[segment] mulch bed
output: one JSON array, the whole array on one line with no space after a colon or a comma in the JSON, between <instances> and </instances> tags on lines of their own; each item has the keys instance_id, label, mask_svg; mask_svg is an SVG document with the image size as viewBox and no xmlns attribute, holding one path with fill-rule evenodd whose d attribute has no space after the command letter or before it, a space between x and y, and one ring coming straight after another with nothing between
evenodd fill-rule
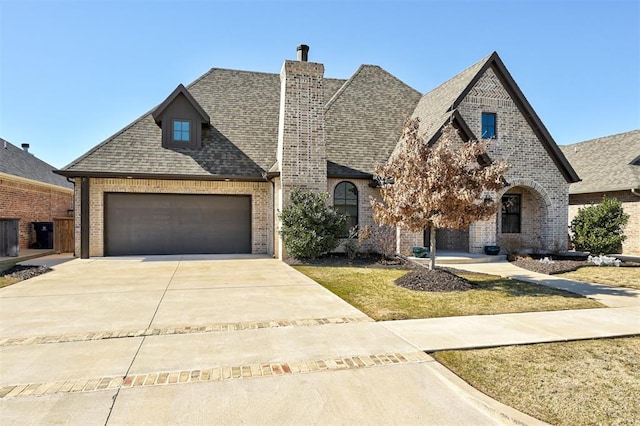
<instances>
[{"instance_id":1,"label":"mulch bed","mask_svg":"<svg viewBox=\"0 0 640 426\"><path fill-rule=\"evenodd\" d=\"M26 266L16 265L12 267L0 272L0 276L17 279L23 281L32 278L50 271L53 269L43 266Z\"/></svg>"},{"instance_id":2,"label":"mulch bed","mask_svg":"<svg viewBox=\"0 0 640 426\"><path fill-rule=\"evenodd\" d=\"M463 278L456 275L451 272L441 269L429 270L425 268L419 268L395 280L396 285L405 288L413 290L435 292L465 291L475 288L475 285Z\"/></svg>"},{"instance_id":3,"label":"mulch bed","mask_svg":"<svg viewBox=\"0 0 640 426\"><path fill-rule=\"evenodd\" d=\"M408 269L417 267L413 263L404 258L399 256L389 259L387 259L378 254L358 254L355 259L349 260L345 254L339 253L331 253L315 259L299 259L289 258L285 259L286 263L293 266L303 265L314 266L341 267L347 266L364 267L395 268Z\"/></svg>"},{"instance_id":4,"label":"mulch bed","mask_svg":"<svg viewBox=\"0 0 640 426\"><path fill-rule=\"evenodd\" d=\"M557 274L574 271L585 266L595 266L592 264L585 260L554 260L553 263L544 263L532 258L519 258L511 262L511 263L521 268L531 271L550 275L553 274Z\"/></svg>"},{"instance_id":5,"label":"mulch bed","mask_svg":"<svg viewBox=\"0 0 640 426\"><path fill-rule=\"evenodd\" d=\"M558 256L559 259L554 256L549 256L553 259L553 263L548 263L540 262L538 258L520 257L514 259L510 259L510 262L516 266L535 272L551 275L574 271L582 267L589 266L595 266L594 264L586 260L572 260L565 257ZM622 262L620 267L639 267L640 264L631 262Z\"/></svg>"}]
</instances>

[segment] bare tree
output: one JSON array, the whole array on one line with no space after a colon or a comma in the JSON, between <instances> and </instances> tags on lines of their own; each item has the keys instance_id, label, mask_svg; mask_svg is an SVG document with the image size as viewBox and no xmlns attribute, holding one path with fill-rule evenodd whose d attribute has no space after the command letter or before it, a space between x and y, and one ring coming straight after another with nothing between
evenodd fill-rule
<instances>
[{"instance_id":1,"label":"bare tree","mask_svg":"<svg viewBox=\"0 0 640 426\"><path fill-rule=\"evenodd\" d=\"M436 249L435 245L437 228L465 229L474 221L486 219L497 212L501 202L488 197L489 191L497 191L504 187L503 176L509 166L500 160L491 162L479 160L486 157L487 143L479 141L470 141L463 144L452 123L445 125L439 139L430 146L419 131L419 120L415 118L405 122L400 147L385 164L375 167L381 187L382 202L371 199L374 219L377 223L392 225L415 232L422 232L426 227L430 229L430 269L434 269ZM455 145L461 145L457 150L451 147Z\"/></svg>"}]
</instances>

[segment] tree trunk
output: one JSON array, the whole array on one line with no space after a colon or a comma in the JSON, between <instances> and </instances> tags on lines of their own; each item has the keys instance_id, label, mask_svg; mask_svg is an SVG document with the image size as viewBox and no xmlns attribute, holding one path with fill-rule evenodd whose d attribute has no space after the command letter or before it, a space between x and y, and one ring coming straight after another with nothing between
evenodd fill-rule
<instances>
[{"instance_id":1,"label":"tree trunk","mask_svg":"<svg viewBox=\"0 0 640 426\"><path fill-rule=\"evenodd\" d=\"M430 251L429 258L430 256L429 266L429 270L434 270L435 266L436 248L436 233L437 229L433 224L430 228L430 245L429 247Z\"/></svg>"}]
</instances>

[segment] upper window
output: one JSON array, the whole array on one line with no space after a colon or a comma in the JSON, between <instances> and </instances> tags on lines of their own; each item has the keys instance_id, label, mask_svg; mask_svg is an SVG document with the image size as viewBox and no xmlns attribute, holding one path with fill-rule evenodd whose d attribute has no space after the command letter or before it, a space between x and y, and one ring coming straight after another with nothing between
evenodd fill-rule
<instances>
[{"instance_id":1,"label":"upper window","mask_svg":"<svg viewBox=\"0 0 640 426\"><path fill-rule=\"evenodd\" d=\"M521 194L505 194L502 198L502 233L521 233Z\"/></svg>"},{"instance_id":2,"label":"upper window","mask_svg":"<svg viewBox=\"0 0 640 426\"><path fill-rule=\"evenodd\" d=\"M358 225L358 191L356 187L353 183L344 181L338 184L334 190L334 209L338 212L346 215L348 219L345 231L343 235L344 237L348 236L349 230Z\"/></svg>"},{"instance_id":3,"label":"upper window","mask_svg":"<svg viewBox=\"0 0 640 426\"><path fill-rule=\"evenodd\" d=\"M173 142L190 142L191 140L190 134L191 134L190 127L190 121L186 120L172 120Z\"/></svg>"},{"instance_id":4,"label":"upper window","mask_svg":"<svg viewBox=\"0 0 640 426\"><path fill-rule=\"evenodd\" d=\"M497 134L496 121L496 113L482 113L482 138L485 139L496 138Z\"/></svg>"}]
</instances>

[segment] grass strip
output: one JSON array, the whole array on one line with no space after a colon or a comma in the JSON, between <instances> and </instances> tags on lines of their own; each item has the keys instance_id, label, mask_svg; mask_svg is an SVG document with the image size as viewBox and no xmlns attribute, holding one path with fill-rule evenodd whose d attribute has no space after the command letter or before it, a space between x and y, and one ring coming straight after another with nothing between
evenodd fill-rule
<instances>
[{"instance_id":1,"label":"grass strip","mask_svg":"<svg viewBox=\"0 0 640 426\"><path fill-rule=\"evenodd\" d=\"M495 399L539 419L554 425L637 425L640 416L640 337L579 341L473 350L437 352L432 356L474 387Z\"/></svg>"}]
</instances>

